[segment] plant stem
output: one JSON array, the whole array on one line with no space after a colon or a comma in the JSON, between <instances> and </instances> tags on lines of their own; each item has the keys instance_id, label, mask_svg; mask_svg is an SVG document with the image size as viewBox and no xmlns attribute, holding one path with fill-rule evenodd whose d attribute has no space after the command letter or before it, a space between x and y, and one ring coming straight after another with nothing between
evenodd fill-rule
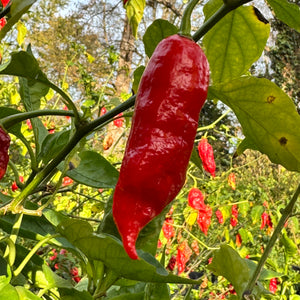
<instances>
[{"instance_id":1,"label":"plant stem","mask_svg":"<svg viewBox=\"0 0 300 300\"><path fill-rule=\"evenodd\" d=\"M0 124L6 129L8 129L13 126L22 121L40 116L47 115L48 115L69 116L74 117L74 113L73 111L59 110L54 110L47 109L43 110L38 110L27 112L19 113L8 116L2 119L1 118Z\"/></svg>"},{"instance_id":2,"label":"plant stem","mask_svg":"<svg viewBox=\"0 0 300 300\"><path fill-rule=\"evenodd\" d=\"M213 129L217 123L221 121L224 117L225 119L225 116L233 110L229 109L224 113L219 117L219 118L209 125L207 126L197 128L197 132L206 130L211 129Z\"/></svg>"},{"instance_id":3,"label":"plant stem","mask_svg":"<svg viewBox=\"0 0 300 300\"><path fill-rule=\"evenodd\" d=\"M257 281L259 277L263 267L268 257L271 252L273 247L281 232L286 222L289 218L291 215L296 202L298 197L300 193L300 183L294 194L291 200L282 212L281 211L282 215L274 231L258 264L253 274L251 279L248 284L243 296L244 299L248 299L251 295Z\"/></svg>"},{"instance_id":4,"label":"plant stem","mask_svg":"<svg viewBox=\"0 0 300 300\"><path fill-rule=\"evenodd\" d=\"M191 15L194 8L199 1L200 0L190 0L190 1L187 5L183 13L180 26L179 34L189 37L191 37Z\"/></svg>"},{"instance_id":5,"label":"plant stem","mask_svg":"<svg viewBox=\"0 0 300 300\"><path fill-rule=\"evenodd\" d=\"M45 238L38 242L30 251L17 268L13 273L15 277L19 275L22 271L23 269L33 256L35 253L41 246L49 241L54 238L59 236L59 234L55 234Z\"/></svg>"},{"instance_id":6,"label":"plant stem","mask_svg":"<svg viewBox=\"0 0 300 300\"><path fill-rule=\"evenodd\" d=\"M220 9L216 12L196 31L192 37L195 42L199 41L209 30L225 16L230 12L235 9L242 5L251 1L253 0L228 0L225 2L227 3L222 5Z\"/></svg>"}]
</instances>

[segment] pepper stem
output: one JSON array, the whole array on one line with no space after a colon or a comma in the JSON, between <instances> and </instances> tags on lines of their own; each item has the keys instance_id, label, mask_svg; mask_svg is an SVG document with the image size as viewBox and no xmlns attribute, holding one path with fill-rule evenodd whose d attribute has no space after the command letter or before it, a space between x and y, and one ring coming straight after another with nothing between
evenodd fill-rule
<instances>
[{"instance_id":1,"label":"pepper stem","mask_svg":"<svg viewBox=\"0 0 300 300\"><path fill-rule=\"evenodd\" d=\"M182 35L189 37L191 37L191 15L193 11L194 8L199 1L200 0L191 0L187 5L183 13L183 14L180 26L179 34Z\"/></svg>"}]
</instances>

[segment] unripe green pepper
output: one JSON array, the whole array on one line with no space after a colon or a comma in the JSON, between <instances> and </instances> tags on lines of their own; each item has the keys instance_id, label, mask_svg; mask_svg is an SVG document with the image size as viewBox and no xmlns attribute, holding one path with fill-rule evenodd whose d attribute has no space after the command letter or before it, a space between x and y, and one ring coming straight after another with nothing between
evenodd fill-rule
<instances>
[{"instance_id":1,"label":"unripe green pepper","mask_svg":"<svg viewBox=\"0 0 300 300\"><path fill-rule=\"evenodd\" d=\"M209 68L207 60L201 48L191 39L175 34L161 41L155 50L142 76L136 99L135 111L132 121L132 125L113 199L113 214L115 222L122 238L125 250L132 259L138 259L135 247L136 240L141 229L162 211L176 196L185 182L186 171L193 146L197 128L200 111L206 99L209 79Z\"/></svg>"}]
</instances>

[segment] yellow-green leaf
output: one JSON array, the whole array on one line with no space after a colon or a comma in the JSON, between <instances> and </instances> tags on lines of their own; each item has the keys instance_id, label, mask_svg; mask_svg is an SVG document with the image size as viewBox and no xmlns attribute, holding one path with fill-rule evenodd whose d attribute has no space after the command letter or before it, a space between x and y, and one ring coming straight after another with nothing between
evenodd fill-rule
<instances>
[{"instance_id":1,"label":"yellow-green leaf","mask_svg":"<svg viewBox=\"0 0 300 300\"><path fill-rule=\"evenodd\" d=\"M270 30L270 26L258 11L257 9L251 6L244 7L241 7L233 11L226 16L211 29L205 36L203 40L206 55L210 65L211 77L214 83L224 82L240 76L246 73L254 62L260 57L268 39Z\"/></svg>"},{"instance_id":2,"label":"yellow-green leaf","mask_svg":"<svg viewBox=\"0 0 300 300\"><path fill-rule=\"evenodd\" d=\"M262 153L266 154L273 163L280 164L290 171L300 171L300 117L292 100L275 84L268 80L263 78L247 77L241 77L241 78L233 80L224 84L215 85L209 89L209 96L220 100L233 109L242 126L243 132L246 138L242 146L243 149L248 148L258 150Z\"/></svg>"},{"instance_id":3,"label":"yellow-green leaf","mask_svg":"<svg viewBox=\"0 0 300 300\"><path fill-rule=\"evenodd\" d=\"M23 22L19 21L17 25L17 29L18 33L17 37L17 41L20 46L23 44L25 37L27 33L27 29Z\"/></svg>"},{"instance_id":4,"label":"yellow-green leaf","mask_svg":"<svg viewBox=\"0 0 300 300\"><path fill-rule=\"evenodd\" d=\"M137 30L138 26L142 19L145 6L145 0L131 0L129 1L128 1L125 7L126 7L127 16L131 27L132 29L133 34L136 39L137 35Z\"/></svg>"}]
</instances>

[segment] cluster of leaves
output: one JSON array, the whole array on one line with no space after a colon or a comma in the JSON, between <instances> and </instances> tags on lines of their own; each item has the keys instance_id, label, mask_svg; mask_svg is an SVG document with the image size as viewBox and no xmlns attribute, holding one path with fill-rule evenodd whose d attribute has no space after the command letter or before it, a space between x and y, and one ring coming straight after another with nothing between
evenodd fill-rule
<instances>
[{"instance_id":1,"label":"cluster of leaves","mask_svg":"<svg viewBox=\"0 0 300 300\"><path fill-rule=\"evenodd\" d=\"M134 97L123 103L108 84L97 90L91 72L84 68L83 59L94 62L86 47L74 44L69 50L76 56L74 62L67 59L67 66L80 71L80 79L86 100L76 106L67 93L72 91L72 86L62 79L61 88L53 84L41 70L29 47L24 51L15 52L0 68L0 74L17 77L14 83L2 82L1 124L12 135L11 160L8 173L1 183L0 199L2 203L0 223L2 231L0 237L0 294L9 299L69 299L170 299L169 286L173 298L181 298L185 292L187 300L192 292L194 298L222 298L241 299L261 254L281 216L281 210L291 197L299 177L259 159L237 165L217 163L217 169L210 163L203 169L214 175L213 180L201 169L206 158L194 151L185 186L174 203L172 210L169 206L142 231L137 242L139 260L132 261L124 250L111 213L113 189L118 179L117 164L122 158L113 151L105 158L105 151L112 149L111 141L115 136L105 139L113 128L121 131L117 143L127 131L130 114L121 113L132 106ZM209 92L210 99L220 99L234 111L241 123L246 138L236 151L239 155L247 148L252 148L268 155L273 162L282 164L287 170L299 171L299 118L289 97L270 81L244 75L255 60L259 58L269 35L270 27L252 6L241 6L224 17L204 36L203 43L210 63L212 83ZM278 245L268 261L253 292L256 298L267 297L268 284L271 279L272 291L296 298L299 275L291 266L297 267L298 222L296 216L290 219ZM156 20L148 29L143 37L146 53L150 58L160 39L178 32L175 26L163 20ZM9 19L0 32L1 39L35 1L12 0ZM277 15L295 27L299 26L294 6L285 3L282 10L278 9L278 0L268 0ZM137 0L130 0L126 4L128 16L135 30L144 6ZM222 1L208 1L203 10L207 21L224 7ZM142 65L134 74L133 91L138 91L138 83L144 68ZM187 199L192 186L202 192L197 199ZM181 291L183 284L200 285L191 291ZM115 62L114 53L108 53L108 61ZM282 11L291 12L292 20L286 18ZM111 94L109 103L103 100L109 90ZM223 127L226 137L229 131Z\"/></svg>"}]
</instances>

